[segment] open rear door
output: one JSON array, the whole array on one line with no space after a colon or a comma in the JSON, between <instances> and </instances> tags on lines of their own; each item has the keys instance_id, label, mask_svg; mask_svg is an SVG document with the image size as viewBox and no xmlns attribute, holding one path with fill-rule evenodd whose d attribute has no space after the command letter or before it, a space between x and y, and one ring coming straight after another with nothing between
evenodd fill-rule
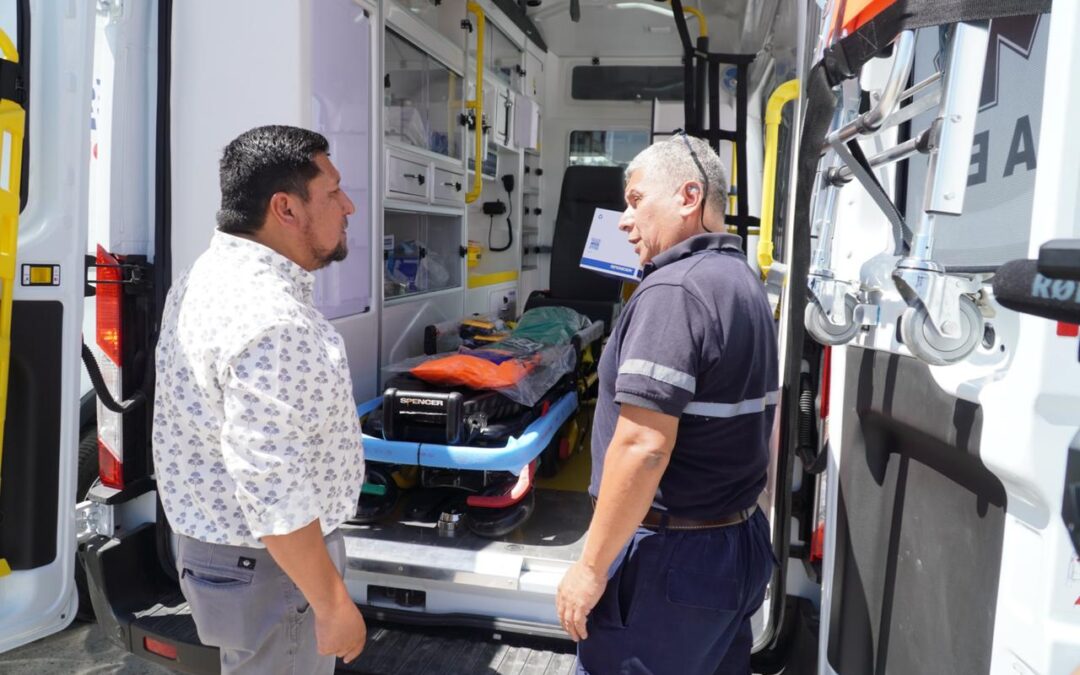
<instances>
[{"instance_id":1,"label":"open rear door","mask_svg":"<svg viewBox=\"0 0 1080 675\"><path fill-rule=\"evenodd\" d=\"M0 653L63 628L73 619L77 603L74 582L75 547L74 506L79 414L79 352L84 280L90 92L94 3L45 0L0 0L3 60L0 64L0 323L0 418L3 422L0 461L0 624Z\"/></svg>"}]
</instances>

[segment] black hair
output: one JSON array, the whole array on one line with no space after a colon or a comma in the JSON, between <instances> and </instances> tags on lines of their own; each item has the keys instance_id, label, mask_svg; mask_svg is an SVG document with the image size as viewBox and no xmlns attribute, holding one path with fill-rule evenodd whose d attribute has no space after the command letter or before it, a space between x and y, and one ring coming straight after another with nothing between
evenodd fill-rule
<instances>
[{"instance_id":1,"label":"black hair","mask_svg":"<svg viewBox=\"0 0 1080 675\"><path fill-rule=\"evenodd\" d=\"M327 139L319 133L295 127L279 125L269 125L255 128L243 133L227 145L220 161L221 207L217 214L217 226L220 231L232 234L249 234L257 232L262 226L272 195L278 192L285 192L299 196L305 202L308 198L308 184L320 171L314 160L316 155L328 152L329 145Z\"/></svg>"}]
</instances>

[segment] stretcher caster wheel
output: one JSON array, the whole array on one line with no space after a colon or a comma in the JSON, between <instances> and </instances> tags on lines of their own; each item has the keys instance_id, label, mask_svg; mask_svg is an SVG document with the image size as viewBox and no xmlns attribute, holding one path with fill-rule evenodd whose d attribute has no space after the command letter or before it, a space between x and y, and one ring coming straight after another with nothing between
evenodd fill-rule
<instances>
[{"instance_id":1,"label":"stretcher caster wheel","mask_svg":"<svg viewBox=\"0 0 1080 675\"><path fill-rule=\"evenodd\" d=\"M854 320L854 311L857 303L853 296L845 295L843 325L834 325L829 319L820 305L816 302L811 301L806 307L804 314L804 323L807 330L816 341L824 345L836 346L845 344L851 341L859 331L860 327Z\"/></svg>"},{"instance_id":2,"label":"stretcher caster wheel","mask_svg":"<svg viewBox=\"0 0 1080 675\"><path fill-rule=\"evenodd\" d=\"M952 338L941 335L931 320L925 306L910 307L905 310L900 320L900 329L902 340L915 357L931 365L946 365L958 362L974 350L983 334L983 318L975 303L967 296L961 296L959 301L960 317L960 337Z\"/></svg>"},{"instance_id":3,"label":"stretcher caster wheel","mask_svg":"<svg viewBox=\"0 0 1080 675\"><path fill-rule=\"evenodd\" d=\"M466 514L466 523L470 531L481 537L494 539L507 535L526 521L531 515L535 507L535 498L534 491L530 490L519 502L508 507L501 508L467 507Z\"/></svg>"},{"instance_id":4,"label":"stretcher caster wheel","mask_svg":"<svg viewBox=\"0 0 1080 675\"><path fill-rule=\"evenodd\" d=\"M364 487L358 500L357 509L352 521L361 524L368 524L376 522L391 512L396 505L399 493L399 488L389 473L381 468L368 465Z\"/></svg>"}]
</instances>

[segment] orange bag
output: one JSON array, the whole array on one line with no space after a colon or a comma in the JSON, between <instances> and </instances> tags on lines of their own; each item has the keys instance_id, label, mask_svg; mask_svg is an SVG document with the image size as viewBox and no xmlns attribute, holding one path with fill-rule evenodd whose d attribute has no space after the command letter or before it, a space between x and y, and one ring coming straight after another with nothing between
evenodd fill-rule
<instances>
[{"instance_id":1,"label":"orange bag","mask_svg":"<svg viewBox=\"0 0 1080 675\"><path fill-rule=\"evenodd\" d=\"M447 386L464 386L476 389L496 389L513 386L534 369L535 363L512 358L497 364L482 358L460 354L456 354L440 358L426 361L410 369L411 374L426 382Z\"/></svg>"},{"instance_id":2,"label":"orange bag","mask_svg":"<svg viewBox=\"0 0 1080 675\"><path fill-rule=\"evenodd\" d=\"M826 44L830 44L850 34L876 17L883 11L894 4L898 0L844 0L832 3L829 13L829 31L826 37ZM842 11L842 16L838 15Z\"/></svg>"}]
</instances>

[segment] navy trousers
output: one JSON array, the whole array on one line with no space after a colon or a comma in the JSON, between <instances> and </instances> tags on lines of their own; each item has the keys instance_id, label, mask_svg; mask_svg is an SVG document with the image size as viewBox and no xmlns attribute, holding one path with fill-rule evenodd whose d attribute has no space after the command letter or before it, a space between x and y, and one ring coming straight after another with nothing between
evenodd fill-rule
<instances>
[{"instance_id":1,"label":"navy trousers","mask_svg":"<svg viewBox=\"0 0 1080 675\"><path fill-rule=\"evenodd\" d=\"M578 644L578 675L749 675L752 639L750 619L760 606L775 564L766 517L758 510L749 520L734 526L699 530L638 530L610 570L607 588L587 620L588 638Z\"/></svg>"}]
</instances>

